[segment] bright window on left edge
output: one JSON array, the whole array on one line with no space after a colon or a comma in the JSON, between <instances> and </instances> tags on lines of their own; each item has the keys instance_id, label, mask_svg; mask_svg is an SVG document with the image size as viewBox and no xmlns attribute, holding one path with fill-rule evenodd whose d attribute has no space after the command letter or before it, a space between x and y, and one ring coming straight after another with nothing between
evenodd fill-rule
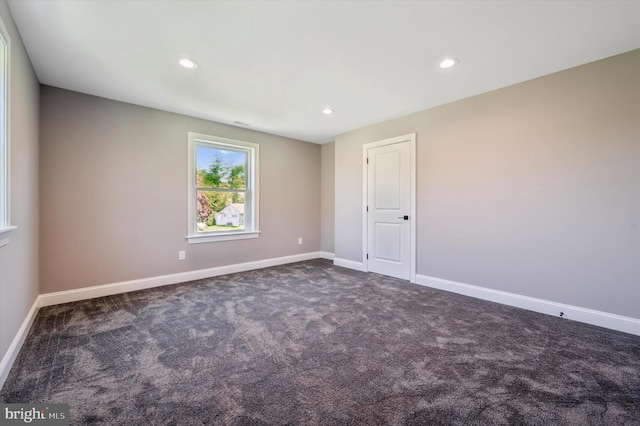
<instances>
[{"instance_id":1,"label":"bright window on left edge","mask_svg":"<svg viewBox=\"0 0 640 426\"><path fill-rule=\"evenodd\" d=\"M9 232L17 228L10 225L9 216L9 160L8 137L8 95L9 63L9 53L10 49L9 40L6 30L2 21L0 19L0 247L9 243Z\"/></svg>"},{"instance_id":2,"label":"bright window on left edge","mask_svg":"<svg viewBox=\"0 0 640 426\"><path fill-rule=\"evenodd\" d=\"M189 199L188 218L189 222L187 240L191 243L222 241L238 239L257 238L259 234L258 221L258 144L193 133L189 133L189 152L188 185Z\"/></svg>"}]
</instances>

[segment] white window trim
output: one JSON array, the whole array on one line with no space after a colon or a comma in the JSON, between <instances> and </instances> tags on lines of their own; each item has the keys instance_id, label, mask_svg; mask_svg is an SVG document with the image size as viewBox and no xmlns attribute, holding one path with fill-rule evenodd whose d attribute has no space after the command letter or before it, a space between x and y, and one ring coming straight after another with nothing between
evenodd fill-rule
<instances>
[{"instance_id":1,"label":"white window trim","mask_svg":"<svg viewBox=\"0 0 640 426\"><path fill-rule=\"evenodd\" d=\"M0 127L2 130L0 133L0 162L2 165L0 179L0 247L7 245L10 241L10 235L17 227L11 226L10 217L10 187L9 183L10 179L10 170L9 117L10 87L9 83L10 65L10 55L11 43L9 35L1 17L0 19L0 41L4 46L4 80L2 83L4 87L4 93L0 95L0 102L4 104L0 106L0 110L4 110L4 113L0 113Z\"/></svg>"},{"instance_id":2,"label":"white window trim","mask_svg":"<svg viewBox=\"0 0 640 426\"><path fill-rule=\"evenodd\" d=\"M205 243L225 241L258 238L260 234L259 227L259 189L258 180L259 172L259 145L253 143L190 132L188 132L188 171L187 175L188 199L187 218L188 222L186 238L189 244ZM211 143L234 146L239 146L250 149L252 167L253 171L247 174L248 186L252 191L252 197L251 214L253 226L251 230L230 232L222 232L198 233L196 226L196 188L194 182L194 177L196 172L195 157L195 149L197 142Z\"/></svg>"},{"instance_id":3,"label":"white window trim","mask_svg":"<svg viewBox=\"0 0 640 426\"><path fill-rule=\"evenodd\" d=\"M8 226L1 229L0 230L0 247L2 247L6 245L10 242L10 236L11 232L18 228L15 226Z\"/></svg>"}]
</instances>

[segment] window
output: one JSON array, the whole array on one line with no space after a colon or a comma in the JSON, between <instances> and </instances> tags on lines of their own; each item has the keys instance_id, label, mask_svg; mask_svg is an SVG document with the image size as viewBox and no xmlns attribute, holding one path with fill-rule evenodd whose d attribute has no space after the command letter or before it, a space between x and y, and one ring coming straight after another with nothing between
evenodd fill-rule
<instances>
[{"instance_id":1,"label":"window","mask_svg":"<svg viewBox=\"0 0 640 426\"><path fill-rule=\"evenodd\" d=\"M8 82L9 66L8 62L9 56L9 39L5 27L0 19L0 247L9 243L9 233L17 227L10 226L9 215L9 171L8 128Z\"/></svg>"},{"instance_id":2,"label":"window","mask_svg":"<svg viewBox=\"0 0 640 426\"><path fill-rule=\"evenodd\" d=\"M189 132L188 137L188 232L187 239L189 243L199 243L240 239L255 238L259 237L258 218L258 156L259 146L256 144L193 133Z\"/></svg>"}]
</instances>

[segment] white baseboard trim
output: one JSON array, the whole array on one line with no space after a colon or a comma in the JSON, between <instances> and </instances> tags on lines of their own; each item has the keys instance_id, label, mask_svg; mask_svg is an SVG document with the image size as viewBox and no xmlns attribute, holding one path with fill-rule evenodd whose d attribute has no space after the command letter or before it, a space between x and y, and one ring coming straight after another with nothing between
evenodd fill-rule
<instances>
[{"instance_id":1,"label":"white baseboard trim","mask_svg":"<svg viewBox=\"0 0 640 426\"><path fill-rule=\"evenodd\" d=\"M544 300L516 294L447 280L418 274L415 283L421 285L507 305L554 316L559 317L560 311L564 313L563 318L598 326L640 336L640 319L632 318L590 309Z\"/></svg>"},{"instance_id":2,"label":"white baseboard trim","mask_svg":"<svg viewBox=\"0 0 640 426\"><path fill-rule=\"evenodd\" d=\"M334 265L337 266L343 267L360 271L365 271L364 264L361 262L357 262L349 260L338 258L334 258Z\"/></svg>"},{"instance_id":3,"label":"white baseboard trim","mask_svg":"<svg viewBox=\"0 0 640 426\"><path fill-rule=\"evenodd\" d=\"M27 314L17 333L6 352L0 363L0 389L2 388L7 377L12 367L14 362L18 355L23 344L34 321L39 307L40 297L38 296Z\"/></svg>"},{"instance_id":4,"label":"white baseboard trim","mask_svg":"<svg viewBox=\"0 0 640 426\"><path fill-rule=\"evenodd\" d=\"M41 307L106 296L133 291L180 283L200 279L257 269L319 258L322 252L312 252L308 253L236 264L153 277L115 283L57 292L48 293L39 295Z\"/></svg>"},{"instance_id":5,"label":"white baseboard trim","mask_svg":"<svg viewBox=\"0 0 640 426\"><path fill-rule=\"evenodd\" d=\"M3 385L34 321L38 310L41 307L111 295L162 286L228 274L258 269L319 258L325 258L334 254L323 252L312 252L300 254L237 264L154 277L64 291L40 294L34 302L30 310L0 363L0 390Z\"/></svg>"},{"instance_id":6,"label":"white baseboard trim","mask_svg":"<svg viewBox=\"0 0 640 426\"><path fill-rule=\"evenodd\" d=\"M42 294L37 297L0 363L0 389L1 389L32 325L39 307L41 307L139 290L206 278L319 258L333 260L334 265L360 271L364 270L364 263L337 258L331 253L320 251L205 269L129 281L58 292ZM414 283L421 285L525 309L558 317L559 312L564 312L564 318L607 328L640 336L640 319L633 318L515 294L418 274Z\"/></svg>"},{"instance_id":7,"label":"white baseboard trim","mask_svg":"<svg viewBox=\"0 0 640 426\"><path fill-rule=\"evenodd\" d=\"M320 254L320 258L328 260L334 260L335 255L333 253L321 251Z\"/></svg>"}]
</instances>

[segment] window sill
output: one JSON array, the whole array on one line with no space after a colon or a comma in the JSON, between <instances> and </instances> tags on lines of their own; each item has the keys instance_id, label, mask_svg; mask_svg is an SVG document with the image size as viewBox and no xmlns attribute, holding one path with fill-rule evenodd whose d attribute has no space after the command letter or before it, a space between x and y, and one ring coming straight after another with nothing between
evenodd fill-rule
<instances>
[{"instance_id":1,"label":"window sill","mask_svg":"<svg viewBox=\"0 0 640 426\"><path fill-rule=\"evenodd\" d=\"M2 247L10 243L10 236L11 232L18 228L15 226L9 226L4 228L0 229L0 247Z\"/></svg>"},{"instance_id":2,"label":"window sill","mask_svg":"<svg viewBox=\"0 0 640 426\"><path fill-rule=\"evenodd\" d=\"M188 235L186 238L189 244L207 243L225 241L247 239L253 239L259 237L260 231L250 231L246 232L223 233L212 235L213 234L197 235Z\"/></svg>"}]
</instances>

